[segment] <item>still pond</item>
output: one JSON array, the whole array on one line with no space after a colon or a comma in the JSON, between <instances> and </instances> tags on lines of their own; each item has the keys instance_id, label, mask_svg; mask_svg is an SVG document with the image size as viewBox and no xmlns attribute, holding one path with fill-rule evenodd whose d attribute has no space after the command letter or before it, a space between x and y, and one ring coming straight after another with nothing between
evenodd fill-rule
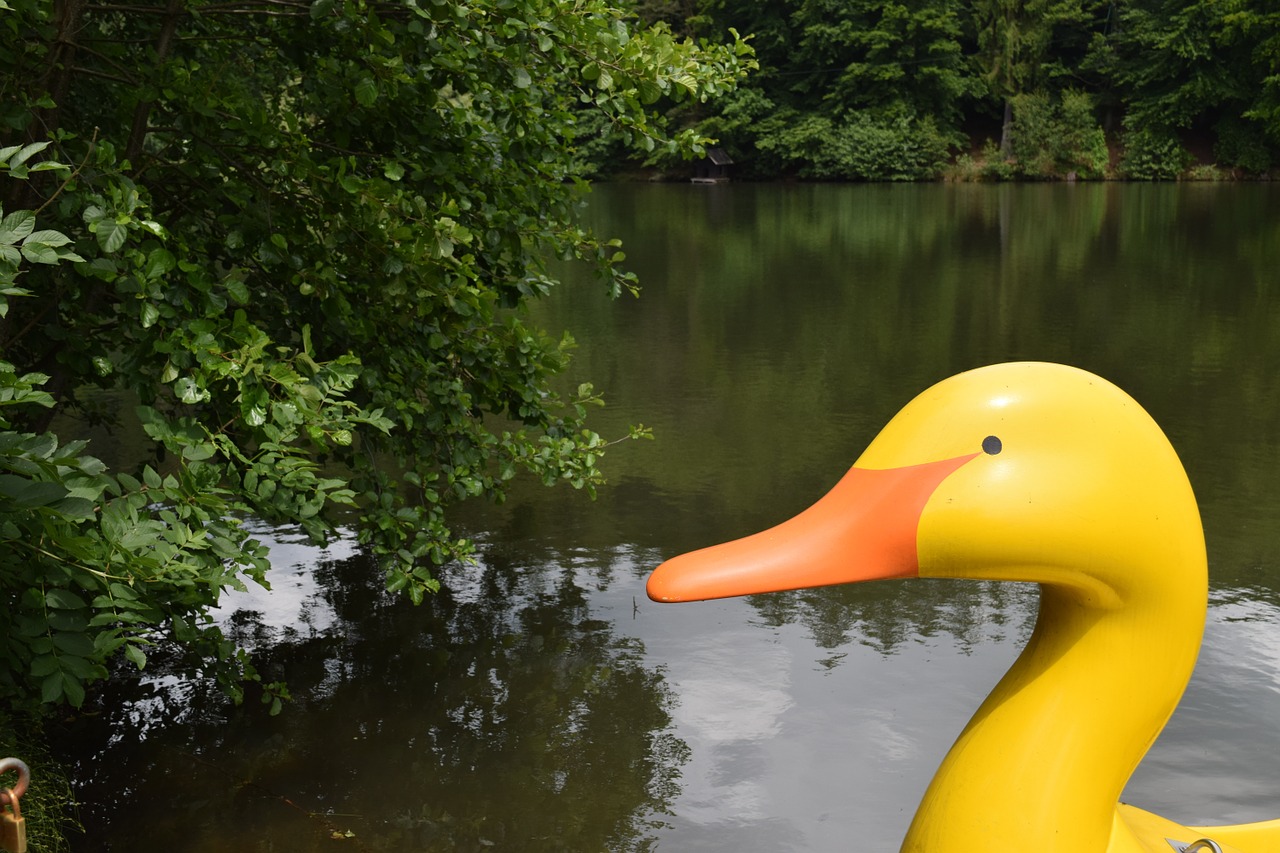
<instances>
[{"instance_id":1,"label":"still pond","mask_svg":"<svg viewBox=\"0 0 1280 853\"><path fill-rule=\"evenodd\" d=\"M1162 425L1186 465L1205 520L1212 594L1204 647L1183 703L1126 790L1125 799L1184 822L1237 822L1280 816L1280 287L1280 185L1083 185L1003 186L601 186L582 211L599 231L621 237L644 294L610 303L601 286L575 271L535 315L550 330L572 329L580 344L568 381L592 380L608 396L595 427L609 438L642 421L657 440L618 445L604 461L611 483L594 503L568 489L519 488L505 505L468 507L457 521L478 543L480 563L445 571L446 591L419 609L385 595L373 564L346 540L318 550L290 529L262 529L274 559L273 592L235 596L221 614L232 633L257 652L264 674L287 679L296 701L275 719L254 703L234 709L206 687L156 673L104 694L97 709L56 733L80 784L85 851L786 851L895 850L943 753L1030 634L1038 595L1034 586L943 582L881 583L678 606L652 605L642 591L647 573L666 556L759 530L798 512L832 486L886 421L915 394L948 375L990 362L1030 359L1068 362L1103 375L1131 393Z\"/></svg>"}]
</instances>

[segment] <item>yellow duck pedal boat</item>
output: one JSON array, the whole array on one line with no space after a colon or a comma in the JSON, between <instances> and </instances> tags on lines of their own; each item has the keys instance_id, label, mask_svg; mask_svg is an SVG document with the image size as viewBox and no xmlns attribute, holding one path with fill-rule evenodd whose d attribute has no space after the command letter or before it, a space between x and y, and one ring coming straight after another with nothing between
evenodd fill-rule
<instances>
[{"instance_id":1,"label":"yellow duck pedal boat","mask_svg":"<svg viewBox=\"0 0 1280 853\"><path fill-rule=\"evenodd\" d=\"M1076 368L1044 363L1013 363L980 368L946 380L920 394L890 422L828 495L796 517L762 533L672 558L656 568L648 582L648 596L659 602L690 601L890 578L958 578L1039 582L1040 612L1029 644L960 734L923 797L901 849L910 853L1166 853L1188 850L1230 853L1280 853L1280 820L1230 827L1189 827L1117 802L1126 782L1173 712L1189 679L1200 645L1207 610L1207 572L1203 532L1193 492L1175 452L1153 419L1121 389Z\"/></svg>"}]
</instances>

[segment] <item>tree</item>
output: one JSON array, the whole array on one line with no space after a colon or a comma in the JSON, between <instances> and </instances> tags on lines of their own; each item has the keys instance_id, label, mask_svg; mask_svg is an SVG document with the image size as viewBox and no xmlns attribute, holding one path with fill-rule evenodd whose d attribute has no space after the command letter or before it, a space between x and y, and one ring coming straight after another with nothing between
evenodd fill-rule
<instances>
[{"instance_id":1,"label":"tree","mask_svg":"<svg viewBox=\"0 0 1280 853\"><path fill-rule=\"evenodd\" d=\"M1262 0L1253 0L1229 19L1229 26L1238 33L1238 37L1251 46L1251 55L1256 75L1262 81L1255 91L1253 102L1242 117L1260 125L1273 146L1280 142L1280 13Z\"/></svg>"},{"instance_id":2,"label":"tree","mask_svg":"<svg viewBox=\"0 0 1280 853\"><path fill-rule=\"evenodd\" d=\"M1097 52L1104 57L1109 76L1128 104L1127 117L1133 128L1186 127L1208 108L1227 100L1241 100L1249 83L1237 71L1246 55L1233 43L1224 23L1228 4L1206 3L1199 0L1139 0L1118 5L1116 26Z\"/></svg>"},{"instance_id":3,"label":"tree","mask_svg":"<svg viewBox=\"0 0 1280 853\"><path fill-rule=\"evenodd\" d=\"M958 126L963 100L979 92L962 56L960 4L951 0L914 0L910 2L833 2L829 0L801 0L793 17L801 34L795 52L794 91L817 96L838 112L855 110L896 111L919 117L930 116L946 129Z\"/></svg>"},{"instance_id":4,"label":"tree","mask_svg":"<svg viewBox=\"0 0 1280 853\"><path fill-rule=\"evenodd\" d=\"M386 585L417 602L437 587L431 566L467 556L469 545L450 532L445 511L458 500L500 497L518 471L592 491L607 441L584 425L586 409L600 400L589 384L564 397L552 387L573 346L528 326L521 307L555 287L546 260L571 257L595 264L613 296L635 286L617 244L574 225L572 207L581 183L572 166L581 129L600 125L641 149L697 154L703 141L690 131L669 132L654 107L727 92L750 64L750 49L736 35L723 47L676 39L663 25L642 29L605 1L517 0L367 2L334 0L169 0L164 4L0 1L0 199L0 412L0 637L5 644L0 693L13 700L79 703L116 654L144 666L146 647L164 633L233 691L255 672L207 618L222 589L265 578L266 554L242 523L246 516L299 524L316 539L331 534L344 507L383 566ZM128 389L157 456L134 470L111 472L79 443L48 432L53 409L104 418L82 389ZM278 708L283 688L270 685L263 698Z\"/></svg>"},{"instance_id":5,"label":"tree","mask_svg":"<svg viewBox=\"0 0 1280 853\"><path fill-rule=\"evenodd\" d=\"M1011 152L1012 142L1010 132L1013 121L1013 102L1017 96L1035 92L1046 82L1053 59L1062 57L1065 32L1084 26L1089 19L1083 0L971 0L970 7L978 44L978 57L984 78L991 92L1003 105L1003 115L1000 150L1007 157Z\"/></svg>"},{"instance_id":6,"label":"tree","mask_svg":"<svg viewBox=\"0 0 1280 853\"><path fill-rule=\"evenodd\" d=\"M1213 135L1218 162L1258 173L1269 168L1275 144L1280 141L1277 105L1280 99L1280 13L1270 10L1270 4L1248 0L1209 3L1202 0L1132 0L1118 5L1117 24L1105 39L1099 39L1090 60L1102 69L1127 107L1125 124L1135 135L1173 141L1175 131L1195 128Z\"/></svg>"},{"instance_id":7,"label":"tree","mask_svg":"<svg viewBox=\"0 0 1280 853\"><path fill-rule=\"evenodd\" d=\"M699 127L716 138L748 171L772 177L782 173L820 179L915 180L934 177L946 161L949 145L959 143L962 114L966 101L984 90L962 53L961 3L951 0L904 0L900 2L797 0L787 3L740 3L732 7L707 5L721 20L751 31L762 70L732 95L718 101Z\"/></svg>"}]
</instances>

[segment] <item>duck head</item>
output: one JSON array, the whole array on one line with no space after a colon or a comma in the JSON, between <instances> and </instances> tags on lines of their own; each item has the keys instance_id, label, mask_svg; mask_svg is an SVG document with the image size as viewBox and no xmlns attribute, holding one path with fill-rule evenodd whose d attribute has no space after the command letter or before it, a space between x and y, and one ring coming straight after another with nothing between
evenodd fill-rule
<instances>
[{"instance_id":1,"label":"duck head","mask_svg":"<svg viewBox=\"0 0 1280 853\"><path fill-rule=\"evenodd\" d=\"M764 532L667 560L652 573L646 589L659 602L689 601L888 578L943 577L1040 582L1090 606L1107 609L1176 589L1203 603L1206 585L1203 538L1194 496L1178 458L1158 426L1134 400L1111 383L1082 370L1048 363L1013 363L985 367L954 376L923 392L894 417L835 487L816 504L794 518Z\"/></svg>"}]
</instances>

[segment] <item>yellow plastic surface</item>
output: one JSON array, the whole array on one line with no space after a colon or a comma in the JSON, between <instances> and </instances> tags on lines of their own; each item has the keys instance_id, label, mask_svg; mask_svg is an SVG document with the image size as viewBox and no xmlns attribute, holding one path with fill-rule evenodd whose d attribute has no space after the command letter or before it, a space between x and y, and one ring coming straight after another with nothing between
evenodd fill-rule
<instances>
[{"instance_id":1,"label":"yellow plastic surface","mask_svg":"<svg viewBox=\"0 0 1280 853\"><path fill-rule=\"evenodd\" d=\"M922 393L890 422L831 493L795 519L761 534L677 557L657 568L649 580L650 597L665 601L721 597L832 583L918 576L1027 581L1041 583L1040 615L1028 646L964 729L928 788L901 849L914 853L1170 853L1172 845L1211 837L1228 853L1280 853L1280 820L1239 827L1184 827L1117 802L1129 777L1170 716L1191 674L1203 631L1207 593L1205 549L1198 510L1184 471L1167 439L1142 407L1113 385L1084 371L1049 363L1015 363L983 368L955 376Z\"/></svg>"}]
</instances>

